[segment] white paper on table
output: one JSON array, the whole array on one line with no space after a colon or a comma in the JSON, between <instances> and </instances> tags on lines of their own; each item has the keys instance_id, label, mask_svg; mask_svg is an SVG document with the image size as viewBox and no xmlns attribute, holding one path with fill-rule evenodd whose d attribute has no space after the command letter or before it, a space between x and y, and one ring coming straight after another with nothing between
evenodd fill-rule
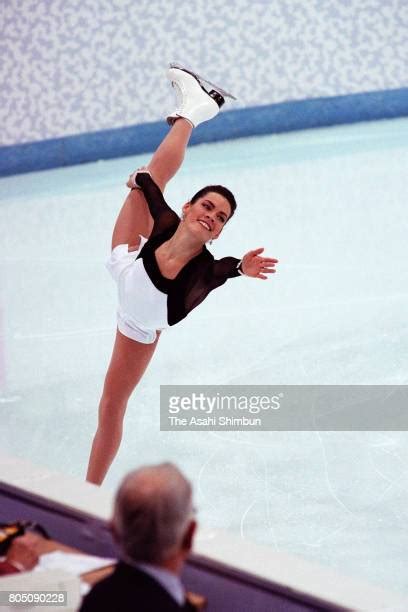
<instances>
[{"instance_id":1,"label":"white paper on table","mask_svg":"<svg viewBox=\"0 0 408 612\"><path fill-rule=\"evenodd\" d=\"M67 605L62 607L61 605L45 604L38 607L37 604L23 604L24 612L37 612L39 609L51 612L73 612L77 611L80 605L82 593L82 588L79 578L71 573L53 569L55 570L50 570L21 572L0 576L0 590L5 591L45 591L62 592L66 591L67 595ZM14 612L21 609L18 604L12 604L9 606L0 606L1 612Z\"/></svg>"},{"instance_id":2,"label":"white paper on table","mask_svg":"<svg viewBox=\"0 0 408 612\"><path fill-rule=\"evenodd\" d=\"M71 553L59 551L54 551L40 556L39 562L33 571L38 571L54 569L63 570L67 572L78 576L82 574L116 564L118 560L111 558L104 558L91 555L76 553Z\"/></svg>"}]
</instances>

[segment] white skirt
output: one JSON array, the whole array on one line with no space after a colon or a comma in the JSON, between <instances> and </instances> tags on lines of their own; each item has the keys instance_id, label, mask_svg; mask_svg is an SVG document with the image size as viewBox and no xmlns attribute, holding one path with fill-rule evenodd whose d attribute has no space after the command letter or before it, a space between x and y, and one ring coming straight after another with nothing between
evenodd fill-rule
<instances>
[{"instance_id":1,"label":"white skirt","mask_svg":"<svg viewBox=\"0 0 408 612\"><path fill-rule=\"evenodd\" d=\"M157 289L147 275L142 259L136 259L141 249L147 240L144 236L140 236L141 241L138 250L129 252L127 244L118 245L112 250L110 258L106 261L106 266L116 283L118 288L119 305L117 312L118 330L127 337L145 344L153 343L156 339L158 330L162 330L168 327L167 316L167 295Z\"/></svg>"}]
</instances>

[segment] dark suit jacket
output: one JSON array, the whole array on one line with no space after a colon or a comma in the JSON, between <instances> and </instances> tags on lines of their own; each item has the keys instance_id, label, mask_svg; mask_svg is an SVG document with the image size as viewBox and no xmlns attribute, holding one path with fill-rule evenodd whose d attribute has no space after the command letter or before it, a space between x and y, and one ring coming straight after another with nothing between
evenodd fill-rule
<instances>
[{"instance_id":1,"label":"dark suit jacket","mask_svg":"<svg viewBox=\"0 0 408 612\"><path fill-rule=\"evenodd\" d=\"M80 612L196 612L194 607L188 603L181 607L158 582L147 574L123 562L119 562L113 574L97 583L83 600Z\"/></svg>"}]
</instances>

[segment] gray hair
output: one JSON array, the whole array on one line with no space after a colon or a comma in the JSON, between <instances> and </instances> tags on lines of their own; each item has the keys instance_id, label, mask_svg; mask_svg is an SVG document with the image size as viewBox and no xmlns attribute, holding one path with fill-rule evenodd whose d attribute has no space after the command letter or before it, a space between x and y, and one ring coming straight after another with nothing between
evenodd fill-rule
<instances>
[{"instance_id":1,"label":"gray hair","mask_svg":"<svg viewBox=\"0 0 408 612\"><path fill-rule=\"evenodd\" d=\"M180 546L185 532L193 513L192 502L192 488L190 483L172 463L164 463L156 466L144 466L128 474L124 479L116 495L113 518L112 522L116 535L125 554L130 560L142 562L159 563L163 562L176 552Z\"/></svg>"}]
</instances>

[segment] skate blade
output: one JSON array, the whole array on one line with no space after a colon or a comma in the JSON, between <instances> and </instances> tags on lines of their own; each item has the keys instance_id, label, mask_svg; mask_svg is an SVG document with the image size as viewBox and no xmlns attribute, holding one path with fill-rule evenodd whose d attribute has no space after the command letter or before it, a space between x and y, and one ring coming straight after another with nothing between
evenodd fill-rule
<instances>
[{"instance_id":1,"label":"skate blade","mask_svg":"<svg viewBox=\"0 0 408 612\"><path fill-rule=\"evenodd\" d=\"M195 72L176 62L174 62L169 64L170 68L174 68L182 70L190 74L197 79L200 83L204 83L211 86L213 88L224 97L230 98L234 100L238 99L230 93L226 91L222 88L203 77L202 77Z\"/></svg>"}]
</instances>

